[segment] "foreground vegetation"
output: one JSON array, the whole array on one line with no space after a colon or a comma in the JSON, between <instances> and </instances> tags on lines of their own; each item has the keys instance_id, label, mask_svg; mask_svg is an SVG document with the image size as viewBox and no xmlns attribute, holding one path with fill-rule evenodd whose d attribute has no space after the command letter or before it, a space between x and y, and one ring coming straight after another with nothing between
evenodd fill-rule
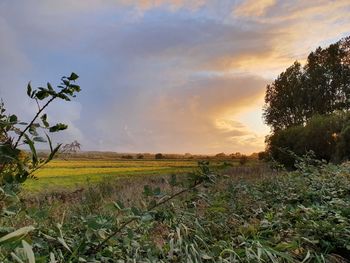
<instances>
[{"instance_id":1,"label":"foreground vegetation","mask_svg":"<svg viewBox=\"0 0 350 263\"><path fill-rule=\"evenodd\" d=\"M33 255L37 262L345 262L350 256L350 167L346 164L340 166L320 164L311 167L306 160L298 165L299 170L292 172L276 172L268 169L262 165L251 167L232 167L221 176L216 176L207 166L202 164L199 171L186 177L155 177L140 181L127 180L120 184L115 181L102 182L86 190L76 199L54 200L50 202L30 201L4 207L1 219L1 236L0 261L5 262L34 262ZM11 195L2 195L2 204L9 202ZM200 183L192 188L195 181ZM140 182L148 183L146 187Z\"/></svg>"}]
</instances>

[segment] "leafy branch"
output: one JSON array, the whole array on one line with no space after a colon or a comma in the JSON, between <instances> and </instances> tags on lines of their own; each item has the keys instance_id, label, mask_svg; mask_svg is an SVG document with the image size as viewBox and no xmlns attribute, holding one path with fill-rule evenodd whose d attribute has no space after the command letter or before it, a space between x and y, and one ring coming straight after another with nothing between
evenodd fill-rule
<instances>
[{"instance_id":1,"label":"leafy branch","mask_svg":"<svg viewBox=\"0 0 350 263\"><path fill-rule=\"evenodd\" d=\"M81 87L74 82L80 77L76 74L72 72L69 77L62 76L60 85L55 90L49 82L46 88L40 87L33 89L30 82L27 84L27 93L28 97L34 100L38 106L38 110L29 123L19 121L17 115L6 115L6 110L2 101L0 105L0 185L16 183L22 183L36 171L52 160L62 145L60 143L54 148L48 133L52 133L61 131L67 129L67 125L62 123L58 123L54 125L50 125L47 119L47 114L44 112L51 103L57 99L62 99L66 101L70 101L74 97L76 93L81 91ZM49 156L43 160L39 159L36 151L35 142L48 143L50 150ZM31 153L31 158L28 158L18 147L22 145L27 145ZM39 135L39 129L45 130L45 138ZM45 101L41 107L40 101ZM23 129L18 127L25 125ZM41 123L37 122L40 117Z\"/></svg>"}]
</instances>

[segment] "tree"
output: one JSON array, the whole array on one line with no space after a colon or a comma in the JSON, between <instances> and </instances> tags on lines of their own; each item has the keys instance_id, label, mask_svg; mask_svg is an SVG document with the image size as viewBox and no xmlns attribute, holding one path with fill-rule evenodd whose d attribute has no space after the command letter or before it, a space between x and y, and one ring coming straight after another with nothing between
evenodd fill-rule
<instances>
[{"instance_id":1,"label":"tree","mask_svg":"<svg viewBox=\"0 0 350 263\"><path fill-rule=\"evenodd\" d=\"M221 159L226 157L226 154L222 152L215 155L216 158L221 158Z\"/></svg>"},{"instance_id":2,"label":"tree","mask_svg":"<svg viewBox=\"0 0 350 263\"><path fill-rule=\"evenodd\" d=\"M74 153L76 153L81 150L81 144L76 140L75 139L72 143L66 144L62 147L61 153L67 154L68 155Z\"/></svg>"},{"instance_id":3,"label":"tree","mask_svg":"<svg viewBox=\"0 0 350 263\"><path fill-rule=\"evenodd\" d=\"M267 160L268 156L268 153L266 151L262 151L258 153L258 160L262 160L260 161L264 160Z\"/></svg>"},{"instance_id":4,"label":"tree","mask_svg":"<svg viewBox=\"0 0 350 263\"><path fill-rule=\"evenodd\" d=\"M242 154L239 152L235 152L237 153L233 153L229 155L232 159L239 159L240 158Z\"/></svg>"},{"instance_id":5,"label":"tree","mask_svg":"<svg viewBox=\"0 0 350 263\"><path fill-rule=\"evenodd\" d=\"M267 86L266 90L264 111L263 116L267 125L272 127L273 131L284 129L297 125L305 125L306 121L316 114L329 114L339 110L350 110L350 38L347 37L324 49L320 47L309 54L306 65L303 68L300 63L296 62L279 75L275 81Z\"/></svg>"},{"instance_id":6,"label":"tree","mask_svg":"<svg viewBox=\"0 0 350 263\"><path fill-rule=\"evenodd\" d=\"M295 62L293 65L286 69L286 71L281 73L273 83L267 86L265 98L264 116L265 122L275 130L279 130L296 125L302 124L305 120L305 107L306 109L305 97L303 94L303 71L299 62Z\"/></svg>"}]
</instances>

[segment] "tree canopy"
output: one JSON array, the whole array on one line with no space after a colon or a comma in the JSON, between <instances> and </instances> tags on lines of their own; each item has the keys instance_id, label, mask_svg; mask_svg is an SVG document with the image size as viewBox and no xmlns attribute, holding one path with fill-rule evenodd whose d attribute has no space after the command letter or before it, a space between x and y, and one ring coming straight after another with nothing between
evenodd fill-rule
<instances>
[{"instance_id":1,"label":"tree canopy","mask_svg":"<svg viewBox=\"0 0 350 263\"><path fill-rule=\"evenodd\" d=\"M320 47L310 53L304 67L297 61L278 76L274 82L267 86L266 90L264 111L263 115L266 123L271 126L273 131L282 130L297 125L305 125L307 121L313 116L317 114L323 115L332 113L336 111L350 110L350 37L347 37L325 48Z\"/></svg>"}]
</instances>

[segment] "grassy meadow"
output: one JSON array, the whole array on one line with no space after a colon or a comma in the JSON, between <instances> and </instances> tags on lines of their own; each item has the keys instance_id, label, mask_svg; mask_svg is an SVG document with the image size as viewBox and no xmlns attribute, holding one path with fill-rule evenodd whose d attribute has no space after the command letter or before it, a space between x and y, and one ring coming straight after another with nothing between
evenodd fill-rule
<instances>
[{"instance_id":1,"label":"grassy meadow","mask_svg":"<svg viewBox=\"0 0 350 263\"><path fill-rule=\"evenodd\" d=\"M198 160L190 159L177 159L155 160L154 159L142 160L107 159L101 158L97 159L93 158L73 159L60 159L54 160L48 164L42 169L35 173L36 179L30 179L26 181L24 185L25 189L34 192L39 192L45 190L73 189L86 186L87 184L99 182L108 177L119 178L125 178L139 176L149 176L177 174L182 174L191 172L197 168L198 164ZM212 167L220 168L224 164L233 166L238 165L238 160L232 160L224 161L222 160L215 160L210 163Z\"/></svg>"}]
</instances>

